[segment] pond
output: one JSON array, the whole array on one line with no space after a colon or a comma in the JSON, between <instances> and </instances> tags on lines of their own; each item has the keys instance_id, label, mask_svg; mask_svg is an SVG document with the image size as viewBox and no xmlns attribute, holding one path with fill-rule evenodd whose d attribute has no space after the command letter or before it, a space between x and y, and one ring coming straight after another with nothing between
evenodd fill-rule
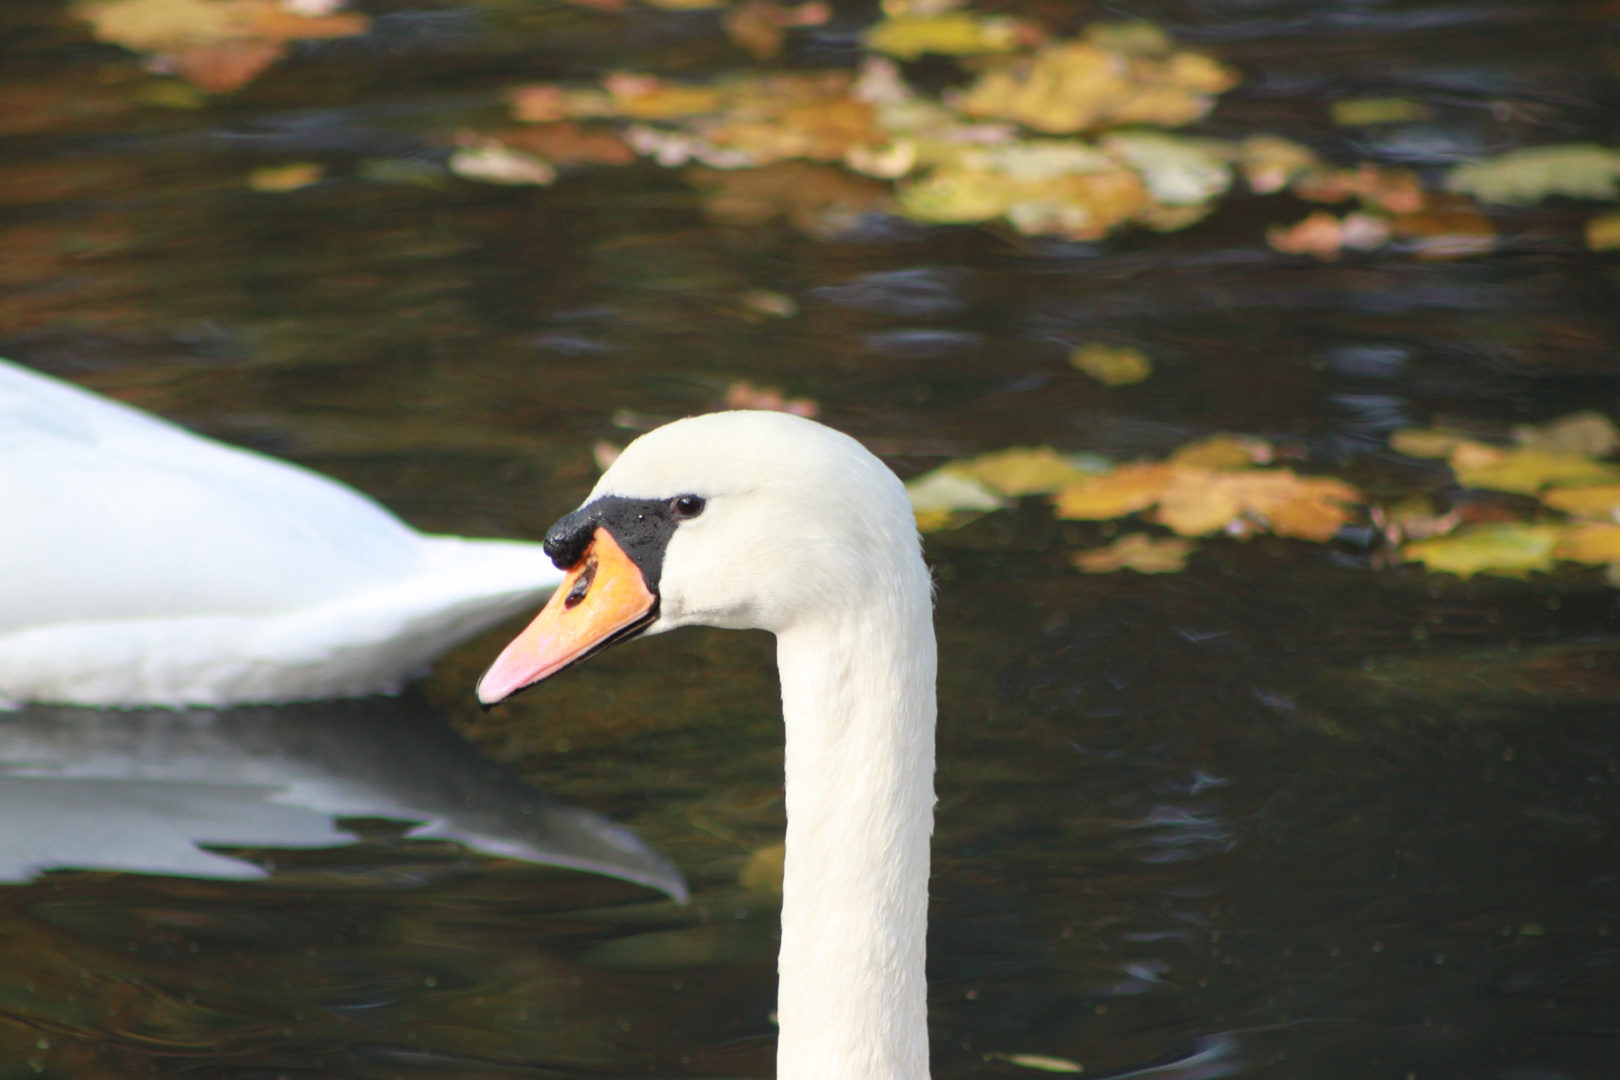
<instances>
[{"instance_id":1,"label":"pond","mask_svg":"<svg viewBox=\"0 0 1620 1080\"><path fill-rule=\"evenodd\" d=\"M965 455L1036 444L1117 461L1155 459L1217 431L1269 439L1302 471L1340 476L1383 498L1420 490L1460 499L1440 465L1390 450L1397 429L1449 425L1489 439L1581 409L1620 409L1618 263L1581 240L1594 205L1567 199L1491 210L1495 250L1434 259L1406 244L1321 260L1268 247L1267 228L1315 209L1290 194L1234 193L1191 228L1063 239L865 212L832 233L791 208L728 216L701 175L650 163L577 166L546 185L485 185L445 170L459 133L509 126L508 88L636 70L689 79L750 68L713 11L517 0L364 0L364 33L303 41L240 90L208 94L150 72L55 0L10 0L0 23L0 355L162 415L204 435L299 462L360 488L422 531L535 539L591 489L595 447L721 404L740 379L807 399L909 479ZM1318 543L1269 535L1202 540L1182 573L1077 574L1071 556L1115 538L1114 522L1057 520L1047 500L1030 498L925 538L938 589L941 701L929 965L934 1076L1026 1076L1074 1062L1090 1076L1552 1080L1613 1075L1620 1062L1620 604L1601 568L1464 579L1389 560L1370 526ZM193 729L287 734L301 766L372 785L293 844L233 842L145 856L146 818L109 803L34 839L33 872L0 887L0 1077L752 1077L772 1074L776 903L768 862L783 833L781 717L769 637L691 629L619 648L486 717L470 688L514 626L462 646L403 698L225 714L99 714L33 707L0 716L0 751L66 729L137 747ZM1615 5L1534 0L1165 0L1124 4L1035 0L1008 8L1067 32L1101 17L1149 18L1243 74L1194 134L1280 133L1335 162L1412 168L1430 189L1457 161L1527 145L1617 141ZM779 69L853 68L877 5L838 2L823 21L789 31ZM1153 359L1147 381L1112 387L1071 367L1068 350L1088 340L1133 347ZM1407 123L1336 125L1330 107L1343 99L1416 102ZM73 837L117 818L125 851L79 857ZM638 837L611 859L571 832L612 821ZM306 184L251 180L290 164L319 167ZM539 846L499 852L476 838L498 832ZM408 835L412 807L453 824ZM27 804L12 774L0 806ZM925 57L916 79L950 81Z\"/></svg>"}]
</instances>

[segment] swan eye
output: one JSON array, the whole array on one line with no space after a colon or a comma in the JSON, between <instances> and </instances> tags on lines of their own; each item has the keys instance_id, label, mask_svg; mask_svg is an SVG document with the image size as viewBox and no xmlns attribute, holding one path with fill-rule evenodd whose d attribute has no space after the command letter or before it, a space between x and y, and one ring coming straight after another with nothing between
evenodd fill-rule
<instances>
[{"instance_id":1,"label":"swan eye","mask_svg":"<svg viewBox=\"0 0 1620 1080\"><path fill-rule=\"evenodd\" d=\"M694 495L683 495L673 500L673 505L676 515L683 519L694 518L702 513L705 506L705 499Z\"/></svg>"}]
</instances>

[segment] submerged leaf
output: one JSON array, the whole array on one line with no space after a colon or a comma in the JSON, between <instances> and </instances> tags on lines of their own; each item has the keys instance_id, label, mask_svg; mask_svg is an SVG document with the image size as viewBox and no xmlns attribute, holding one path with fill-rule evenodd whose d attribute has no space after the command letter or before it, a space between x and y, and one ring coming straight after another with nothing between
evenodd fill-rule
<instances>
[{"instance_id":1,"label":"submerged leaf","mask_svg":"<svg viewBox=\"0 0 1620 1080\"><path fill-rule=\"evenodd\" d=\"M1453 573L1465 578L1481 573L1522 578L1531 571L1544 571L1552 568L1555 549L1564 531L1560 526L1540 524L1493 524L1469 528L1445 537L1421 541L1406 545L1402 552L1404 560L1422 562L1429 570Z\"/></svg>"},{"instance_id":2,"label":"submerged leaf","mask_svg":"<svg viewBox=\"0 0 1620 1080\"><path fill-rule=\"evenodd\" d=\"M1122 569L1130 569L1146 574L1177 572L1185 569L1187 558L1195 546L1191 541L1179 539L1156 539L1144 533L1133 533L1121 538L1113 544L1102 548L1079 552L1072 557L1073 564L1084 573L1092 574L1113 572Z\"/></svg>"}]
</instances>

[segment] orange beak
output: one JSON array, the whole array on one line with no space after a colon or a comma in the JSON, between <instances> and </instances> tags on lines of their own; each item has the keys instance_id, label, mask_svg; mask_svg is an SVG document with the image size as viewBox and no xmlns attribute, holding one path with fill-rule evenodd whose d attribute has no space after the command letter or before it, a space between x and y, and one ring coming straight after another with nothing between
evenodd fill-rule
<instances>
[{"instance_id":1,"label":"orange beak","mask_svg":"<svg viewBox=\"0 0 1620 1080\"><path fill-rule=\"evenodd\" d=\"M658 599L647 587L643 573L605 528L597 527L581 560L570 569L552 597L532 623L503 650L479 681L476 694L486 708L635 633L655 618Z\"/></svg>"}]
</instances>

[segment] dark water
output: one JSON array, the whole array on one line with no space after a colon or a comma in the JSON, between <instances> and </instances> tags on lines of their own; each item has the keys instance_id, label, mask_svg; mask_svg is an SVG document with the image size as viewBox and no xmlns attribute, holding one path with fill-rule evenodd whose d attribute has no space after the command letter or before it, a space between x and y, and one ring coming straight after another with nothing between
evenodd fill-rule
<instances>
[{"instance_id":1,"label":"dark water","mask_svg":"<svg viewBox=\"0 0 1620 1080\"><path fill-rule=\"evenodd\" d=\"M1036 442L1130 458L1222 429L1296 441L1324 468L1385 494L1435 487L1444 477L1383 449L1390 430L1443 418L1485 431L1620 402L1616 262L1583 251L1577 203L1496 213L1503 247L1490 257L1437 263L1398 250L1322 265L1270 252L1263 226L1304 216L1291 198L1237 196L1195 229L1080 246L875 219L838 241L804 236L785 221L747 228L714 224L681 176L649 166L575 171L547 190L381 183L375 162L442 163L457 128L502 123L501 89L520 80L589 78L618 67L690 75L737 65L711 13L596 12L537 2L367 4L375 29L363 39L308 45L244 90L192 111L136 103L146 77L128 54L93 43L56 2L7 0L0 21L0 352L226 439L307 463L363 488L422 529L533 538L589 490L594 441L714 405L738 377L808 396L908 476L952 455ZM1596 571L1470 582L1383 567L1355 543L1208 542L1184 575L1079 577L1066 557L1105 535L1032 503L928 540L940 586L941 748L931 956L935 1076L1032 1074L987 1054L1040 1053L1082 1061L1089 1076L1556 1080L1620 1075L1620 609ZM468 708L471 680L500 635L463 648L412 698L320 714L350 733L444 708L478 747L559 800L628 825L683 871L692 904L610 877L532 865L379 820L345 820L360 843L225 849L250 880L58 869L0 890L0 1076L411 1077L764 1076L771 1070L775 898L737 883L748 854L780 838L780 729L768 638L691 630L617 650L489 719ZM1170 0L1137 4L1032 4L1060 26L1112 13L1150 16L1244 69L1202 131L1283 133L1334 157L1436 170L1467 155L1544 142L1616 141L1620 9L1609 3ZM1140 345L1157 361L1147 384L1108 390L1063 363L1079 339ZM788 64L849 65L870 9L846 4L829 27L793 37ZM1429 105L1423 124L1343 130L1327 119L1331 99L1395 95ZM289 195L249 191L250 169L295 161L323 163L327 180ZM796 318L759 318L740 298L762 287L794 298ZM368 755L323 749L334 769Z\"/></svg>"}]
</instances>

